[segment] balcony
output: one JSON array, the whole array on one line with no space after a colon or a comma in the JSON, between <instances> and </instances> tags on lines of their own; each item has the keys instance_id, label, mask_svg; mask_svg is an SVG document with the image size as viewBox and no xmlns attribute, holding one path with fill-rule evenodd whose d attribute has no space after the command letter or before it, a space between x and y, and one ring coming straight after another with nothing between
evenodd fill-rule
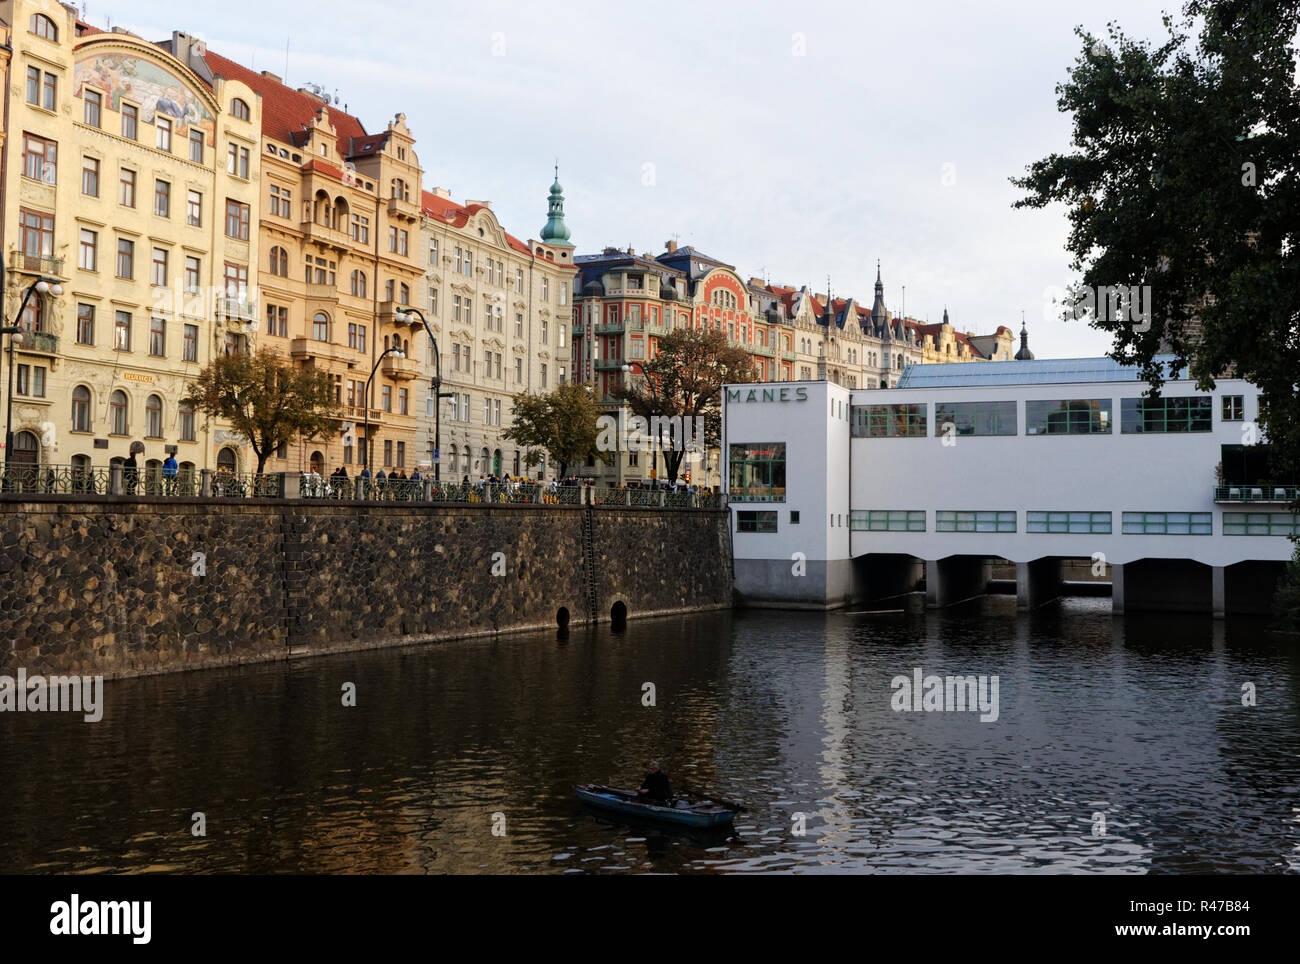
<instances>
[{"instance_id":1,"label":"balcony","mask_svg":"<svg viewBox=\"0 0 1300 964\"><path fill-rule=\"evenodd\" d=\"M784 350L780 352L780 357L782 361L793 362L796 360L796 353L793 351L786 351Z\"/></svg>"},{"instance_id":2,"label":"balcony","mask_svg":"<svg viewBox=\"0 0 1300 964\"><path fill-rule=\"evenodd\" d=\"M419 220L421 212L418 205L404 198L393 197L388 199L387 206L387 211L390 216L414 222Z\"/></svg>"},{"instance_id":3,"label":"balcony","mask_svg":"<svg viewBox=\"0 0 1300 964\"><path fill-rule=\"evenodd\" d=\"M1214 501L1221 504L1239 504L1244 503L1267 504L1288 504L1300 497L1300 486L1283 486L1266 483L1251 483L1253 484L1223 485L1215 486Z\"/></svg>"},{"instance_id":4,"label":"balcony","mask_svg":"<svg viewBox=\"0 0 1300 964\"><path fill-rule=\"evenodd\" d=\"M290 345L290 355L297 361L313 361L318 360L344 362L350 367L354 367L357 357L356 352L344 346L304 337L292 338Z\"/></svg>"},{"instance_id":5,"label":"balcony","mask_svg":"<svg viewBox=\"0 0 1300 964\"><path fill-rule=\"evenodd\" d=\"M384 358L381 363L381 371L387 377L395 380L406 381L418 377L420 373L419 363L413 358L399 358L389 355Z\"/></svg>"},{"instance_id":6,"label":"balcony","mask_svg":"<svg viewBox=\"0 0 1300 964\"><path fill-rule=\"evenodd\" d=\"M751 354L772 358L776 358L776 350L770 346L756 344L748 347Z\"/></svg>"},{"instance_id":7,"label":"balcony","mask_svg":"<svg viewBox=\"0 0 1300 964\"><path fill-rule=\"evenodd\" d=\"M256 319L256 305L243 299L222 297L217 299L216 312L218 318L227 321L234 321L248 324Z\"/></svg>"},{"instance_id":8,"label":"balcony","mask_svg":"<svg viewBox=\"0 0 1300 964\"><path fill-rule=\"evenodd\" d=\"M45 332L22 331L21 336L21 344L15 342L15 350L21 353L47 355L58 355L58 336Z\"/></svg>"},{"instance_id":9,"label":"balcony","mask_svg":"<svg viewBox=\"0 0 1300 964\"><path fill-rule=\"evenodd\" d=\"M307 283L305 287L305 296L308 300L321 301L338 301L338 289L336 285L324 284Z\"/></svg>"},{"instance_id":10,"label":"balcony","mask_svg":"<svg viewBox=\"0 0 1300 964\"><path fill-rule=\"evenodd\" d=\"M301 222L300 227L305 240L343 251L348 249L352 244L351 239L346 231L338 230L328 225L309 220Z\"/></svg>"},{"instance_id":11,"label":"balcony","mask_svg":"<svg viewBox=\"0 0 1300 964\"><path fill-rule=\"evenodd\" d=\"M10 256L10 269L16 272L31 274L63 277L63 258L28 255L20 251L11 251Z\"/></svg>"},{"instance_id":12,"label":"balcony","mask_svg":"<svg viewBox=\"0 0 1300 964\"><path fill-rule=\"evenodd\" d=\"M595 362L595 369L599 371L619 371L624 363L622 359L597 359Z\"/></svg>"}]
</instances>

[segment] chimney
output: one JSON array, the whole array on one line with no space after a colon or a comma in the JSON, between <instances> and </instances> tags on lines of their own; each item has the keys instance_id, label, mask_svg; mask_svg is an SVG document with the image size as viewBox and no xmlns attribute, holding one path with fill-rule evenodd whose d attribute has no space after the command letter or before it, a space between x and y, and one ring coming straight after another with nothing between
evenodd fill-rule
<instances>
[{"instance_id":1,"label":"chimney","mask_svg":"<svg viewBox=\"0 0 1300 964\"><path fill-rule=\"evenodd\" d=\"M752 287L761 289L765 287L765 283L762 279L755 277L751 277L748 281L748 285Z\"/></svg>"},{"instance_id":2,"label":"chimney","mask_svg":"<svg viewBox=\"0 0 1300 964\"><path fill-rule=\"evenodd\" d=\"M278 84L283 84L283 78L268 70L263 70L261 73L262 76Z\"/></svg>"},{"instance_id":3,"label":"chimney","mask_svg":"<svg viewBox=\"0 0 1300 964\"><path fill-rule=\"evenodd\" d=\"M449 189L438 187L433 187L431 193L445 200L450 200L451 197Z\"/></svg>"},{"instance_id":4,"label":"chimney","mask_svg":"<svg viewBox=\"0 0 1300 964\"><path fill-rule=\"evenodd\" d=\"M628 247L627 251L628 255L633 256L635 256L635 251L632 247Z\"/></svg>"},{"instance_id":5,"label":"chimney","mask_svg":"<svg viewBox=\"0 0 1300 964\"><path fill-rule=\"evenodd\" d=\"M674 240L670 240L666 242L666 252L670 254L675 253L678 249L678 243Z\"/></svg>"},{"instance_id":6,"label":"chimney","mask_svg":"<svg viewBox=\"0 0 1300 964\"><path fill-rule=\"evenodd\" d=\"M324 104L323 96L314 91L303 87L299 87L297 92L311 97Z\"/></svg>"},{"instance_id":7,"label":"chimney","mask_svg":"<svg viewBox=\"0 0 1300 964\"><path fill-rule=\"evenodd\" d=\"M467 206L478 205L491 211L491 202L482 200L473 200L467 199L465 203Z\"/></svg>"}]
</instances>

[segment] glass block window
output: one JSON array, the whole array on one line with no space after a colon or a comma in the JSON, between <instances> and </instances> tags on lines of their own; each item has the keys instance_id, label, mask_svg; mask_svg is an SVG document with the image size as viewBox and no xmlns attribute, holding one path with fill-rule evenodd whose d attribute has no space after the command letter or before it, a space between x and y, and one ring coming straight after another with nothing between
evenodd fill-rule
<instances>
[{"instance_id":1,"label":"glass block window","mask_svg":"<svg viewBox=\"0 0 1300 964\"><path fill-rule=\"evenodd\" d=\"M1112 516L1110 512L1076 511L1028 511L1026 531L1030 533L1063 533L1108 534L1112 533Z\"/></svg>"},{"instance_id":2,"label":"glass block window","mask_svg":"<svg viewBox=\"0 0 1300 964\"><path fill-rule=\"evenodd\" d=\"M850 529L857 531L897 531L920 532L926 531L926 510L853 510L850 515Z\"/></svg>"},{"instance_id":3,"label":"glass block window","mask_svg":"<svg viewBox=\"0 0 1300 964\"><path fill-rule=\"evenodd\" d=\"M1300 517L1288 512L1224 512L1223 517L1223 535L1228 536L1262 535L1267 536L1287 536L1300 535Z\"/></svg>"},{"instance_id":4,"label":"glass block window","mask_svg":"<svg viewBox=\"0 0 1300 964\"><path fill-rule=\"evenodd\" d=\"M948 510L938 510L936 514L936 532L1016 532L1016 511Z\"/></svg>"},{"instance_id":5,"label":"glass block window","mask_svg":"<svg viewBox=\"0 0 1300 964\"><path fill-rule=\"evenodd\" d=\"M1127 534L1190 535L1211 535L1213 529L1212 512L1124 512L1122 518L1122 533Z\"/></svg>"}]
</instances>

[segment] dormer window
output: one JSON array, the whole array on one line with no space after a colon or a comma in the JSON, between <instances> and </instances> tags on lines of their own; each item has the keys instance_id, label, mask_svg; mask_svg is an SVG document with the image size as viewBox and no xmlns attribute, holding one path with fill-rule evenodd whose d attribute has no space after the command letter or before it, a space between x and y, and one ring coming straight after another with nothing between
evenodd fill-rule
<instances>
[{"instance_id":1,"label":"dormer window","mask_svg":"<svg viewBox=\"0 0 1300 964\"><path fill-rule=\"evenodd\" d=\"M51 41L58 42L58 30L52 19L43 14L33 14L30 21L30 32L35 35Z\"/></svg>"},{"instance_id":2,"label":"dormer window","mask_svg":"<svg viewBox=\"0 0 1300 964\"><path fill-rule=\"evenodd\" d=\"M246 121L250 120L251 116L250 108L247 102L240 98L234 98L231 103L231 107L230 111L233 117L240 120Z\"/></svg>"}]
</instances>

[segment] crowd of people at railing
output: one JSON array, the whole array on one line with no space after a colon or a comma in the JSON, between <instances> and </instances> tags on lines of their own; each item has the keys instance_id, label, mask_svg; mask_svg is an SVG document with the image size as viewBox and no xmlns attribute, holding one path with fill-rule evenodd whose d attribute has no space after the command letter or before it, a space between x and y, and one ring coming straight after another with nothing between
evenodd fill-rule
<instances>
[{"instance_id":1,"label":"crowd of people at railing","mask_svg":"<svg viewBox=\"0 0 1300 964\"><path fill-rule=\"evenodd\" d=\"M373 501L466 502L674 506L718 504L718 493L709 487L659 480L637 480L614 486L599 485L596 479L571 475L561 479L540 480L508 475L485 474L473 481L467 474L459 480L440 480L417 466L408 476L403 470L370 472L366 467L352 477L342 465L325 477L313 469L298 474L298 494L300 498ZM11 464L0 468L0 492L32 494L111 495L162 497L283 498L281 473L238 473L225 468L202 472L180 468L171 456L162 463L140 468L133 456L113 466Z\"/></svg>"}]
</instances>

